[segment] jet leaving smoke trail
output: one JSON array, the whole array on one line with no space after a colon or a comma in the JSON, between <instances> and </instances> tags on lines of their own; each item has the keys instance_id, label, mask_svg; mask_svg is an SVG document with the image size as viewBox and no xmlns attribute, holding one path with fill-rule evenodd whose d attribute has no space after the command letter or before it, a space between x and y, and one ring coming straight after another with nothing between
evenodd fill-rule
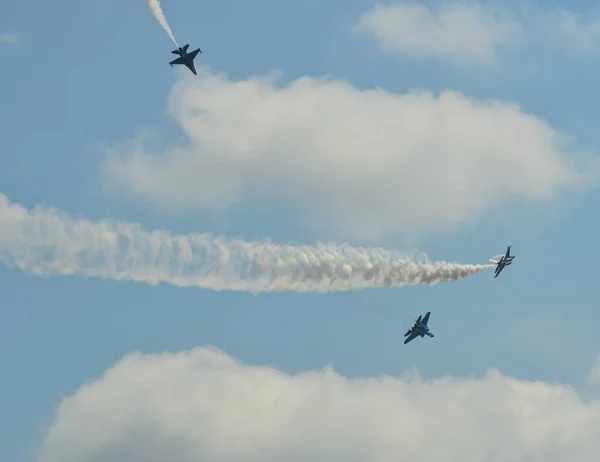
<instances>
[{"instance_id":1,"label":"jet leaving smoke trail","mask_svg":"<svg viewBox=\"0 0 600 462\"><path fill-rule=\"evenodd\" d=\"M405 285L428 284L457 280L495 266L491 265L466 265L442 262L430 263L423 257L417 262L399 253L377 248L354 248L348 245L318 244L314 246L279 245L267 242L228 241L210 234L173 235L167 231L144 232L137 224L105 221L96 222L72 218L56 209L39 206L29 211L19 204L11 203L5 195L0 194L0 261L9 266L15 266L24 271L38 276L65 275L82 275L114 280L130 280L154 285L163 282L182 287L192 286L217 290L235 290L256 293L267 291L329 292L374 287L397 287Z\"/></svg>"},{"instance_id":2,"label":"jet leaving smoke trail","mask_svg":"<svg viewBox=\"0 0 600 462\"><path fill-rule=\"evenodd\" d=\"M180 47L175 39L173 34L162 11L161 6L159 0L145 0L145 1L151 10L153 14L160 24L170 37L177 47Z\"/></svg>"}]
</instances>

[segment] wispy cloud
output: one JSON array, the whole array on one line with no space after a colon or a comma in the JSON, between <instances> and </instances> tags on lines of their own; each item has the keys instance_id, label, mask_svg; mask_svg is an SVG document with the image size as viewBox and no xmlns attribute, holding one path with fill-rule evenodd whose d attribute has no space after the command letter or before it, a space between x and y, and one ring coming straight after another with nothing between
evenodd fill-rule
<instances>
[{"instance_id":1,"label":"wispy cloud","mask_svg":"<svg viewBox=\"0 0 600 462\"><path fill-rule=\"evenodd\" d=\"M440 2L432 8L418 1L402 1L383 6L376 5L359 19L356 29L375 38L382 50L399 56L422 59L435 58L457 66L487 66L499 64L503 53L527 47L551 47L555 49L575 53L597 52L600 48L600 16L589 14L584 16L565 8L541 9L522 6L515 9L503 4L491 4L483 2L457 0Z\"/></svg>"},{"instance_id":2,"label":"wispy cloud","mask_svg":"<svg viewBox=\"0 0 600 462\"><path fill-rule=\"evenodd\" d=\"M18 38L16 34L12 33L4 33L0 32L0 44L16 44L18 40Z\"/></svg>"},{"instance_id":3,"label":"wispy cloud","mask_svg":"<svg viewBox=\"0 0 600 462\"><path fill-rule=\"evenodd\" d=\"M486 66L495 64L499 61L498 52L502 48L518 46L523 42L525 34L521 24L505 11L495 11L475 3L444 2L434 9L417 2L400 2L385 6L378 6L361 17L357 29L375 37L383 49L389 52L410 57L431 57L449 61L457 65L473 64Z\"/></svg>"},{"instance_id":4,"label":"wispy cloud","mask_svg":"<svg viewBox=\"0 0 600 462\"><path fill-rule=\"evenodd\" d=\"M597 357L597 361L593 368L590 372L588 376L588 383L595 385L600 386L600 353Z\"/></svg>"},{"instance_id":5,"label":"wispy cloud","mask_svg":"<svg viewBox=\"0 0 600 462\"><path fill-rule=\"evenodd\" d=\"M570 51L581 53L597 52L600 51L600 17L591 15L584 16L573 12L563 8L556 8L551 11L539 17L539 29L542 37L554 46L559 45L564 49L565 47Z\"/></svg>"}]
</instances>

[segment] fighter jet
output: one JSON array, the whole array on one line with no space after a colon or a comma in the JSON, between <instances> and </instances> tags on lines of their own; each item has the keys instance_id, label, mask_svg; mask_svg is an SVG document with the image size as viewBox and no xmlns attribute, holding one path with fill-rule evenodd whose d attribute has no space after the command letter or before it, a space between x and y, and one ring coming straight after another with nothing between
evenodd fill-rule
<instances>
[{"instance_id":1,"label":"fighter jet","mask_svg":"<svg viewBox=\"0 0 600 462\"><path fill-rule=\"evenodd\" d=\"M197 73L193 61L197 54L201 52L200 48L195 50L190 53L186 53L189 47L189 44L187 44L183 47L179 47L177 50L173 50L172 53L180 56L180 57L170 62L171 68L175 64L183 64L189 69L197 76Z\"/></svg>"},{"instance_id":2,"label":"fighter jet","mask_svg":"<svg viewBox=\"0 0 600 462\"><path fill-rule=\"evenodd\" d=\"M419 336L422 338L426 335L430 337L434 337L433 333L430 333L427 325L431 312L427 312L425 316L421 320L421 315L419 316L414 325L411 329L406 332L404 336L408 338L404 342L405 345L414 339Z\"/></svg>"},{"instance_id":3,"label":"fighter jet","mask_svg":"<svg viewBox=\"0 0 600 462\"><path fill-rule=\"evenodd\" d=\"M490 259L489 260L489 261L497 264L495 271L495 275L494 278L498 277L498 276L505 266L507 266L511 265L513 260L516 257L510 255L510 250L512 246L508 246L507 249L506 254L501 257L500 260Z\"/></svg>"}]
</instances>

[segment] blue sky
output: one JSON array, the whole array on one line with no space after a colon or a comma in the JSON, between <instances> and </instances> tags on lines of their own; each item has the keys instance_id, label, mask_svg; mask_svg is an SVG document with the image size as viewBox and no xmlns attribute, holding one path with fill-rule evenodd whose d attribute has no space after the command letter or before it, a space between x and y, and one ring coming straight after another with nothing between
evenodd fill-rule
<instances>
[{"instance_id":1,"label":"blue sky","mask_svg":"<svg viewBox=\"0 0 600 462\"><path fill-rule=\"evenodd\" d=\"M65 276L43 279L0 266L1 309L0 330L0 444L7 461L33 461L57 403L130 352L176 352L210 344L247 363L271 365L289 373L331 366L347 377L395 375L415 366L424 377L481 375L492 366L520 379L567 383L582 389L600 351L596 289L600 197L594 185L579 193L566 193L543 203L523 197L490 215L482 213L447 231L441 228L412 240L414 246L434 260L482 263L512 244L516 262L496 280L490 270L450 284L325 294L219 292ZM42 202L79 217L139 222L147 229L168 229L175 233L212 232L251 240L269 237L277 242L347 239L306 226L292 203L260 200L239 204L219 213L191 209L173 213L145 198L122 192L101 175L106 146L114 147L142 130L152 129L173 144L186 144L184 132L167 113L167 100L175 82L194 78L168 66L174 46L142 1L56 2L5 0L0 7L0 34L15 34L16 42L0 43L0 102L0 193L29 208ZM593 51L578 51L539 37L515 51L499 52L501 63L497 68L453 64L438 58L415 59L384 52L374 38L353 31L361 15L373 7L367 0L193 2L163 2L163 9L179 43L203 48L195 64L240 81L275 70L282 73L281 86L304 76L330 75L362 90L379 86L394 94L422 88L437 93L450 88L470 98L492 98L518 103L523 111L545 120L556 131L574 136L582 150L596 154L600 143L597 127L597 82L600 42ZM411 317L431 310L434 339L420 339L404 347L402 335ZM543 2L544 12L558 5L591 17L595 14L584 1ZM405 243L400 231L394 231L376 243L401 248ZM507 170L518 174L520 166L513 156ZM507 11L521 2L503 2ZM365 243L359 236L349 242Z\"/></svg>"}]
</instances>

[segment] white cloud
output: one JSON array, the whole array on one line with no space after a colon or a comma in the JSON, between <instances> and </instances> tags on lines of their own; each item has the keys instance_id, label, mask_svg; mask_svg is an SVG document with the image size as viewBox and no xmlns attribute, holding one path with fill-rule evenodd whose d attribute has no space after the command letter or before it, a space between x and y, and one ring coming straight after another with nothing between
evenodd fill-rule
<instances>
[{"instance_id":1,"label":"white cloud","mask_svg":"<svg viewBox=\"0 0 600 462\"><path fill-rule=\"evenodd\" d=\"M0 33L0 44L16 44L18 39L16 34L12 33Z\"/></svg>"},{"instance_id":2,"label":"white cloud","mask_svg":"<svg viewBox=\"0 0 600 462\"><path fill-rule=\"evenodd\" d=\"M481 378L458 379L449 377L425 381L414 375L402 378L348 379L328 369L291 376L271 368L244 365L217 350L198 348L188 352L157 355L131 354L105 372L103 377L82 387L73 395L63 400L41 447L38 462L103 462L204 461L208 462L293 461L398 461L528 462L543 461L596 462L600 450L600 402L582 400L572 388L557 384L523 381L504 376L493 370Z\"/></svg>"},{"instance_id":3,"label":"white cloud","mask_svg":"<svg viewBox=\"0 0 600 462\"><path fill-rule=\"evenodd\" d=\"M457 65L473 64L486 66L498 64L499 59L498 52L503 49L512 48L523 43L525 34L521 24L506 10L483 6L473 2L451 2L443 1L435 8L429 8L421 3L409 2L396 3L385 6L378 6L361 16L357 30L372 34L386 51L416 58L431 57L442 59Z\"/></svg>"},{"instance_id":4,"label":"white cloud","mask_svg":"<svg viewBox=\"0 0 600 462\"><path fill-rule=\"evenodd\" d=\"M104 172L111 188L121 189L169 210L218 210L260 199L286 202L289 209L318 233L332 232L336 238L376 239L390 235L417 236L461 226L508 204L550 199L563 189L577 183L580 178L566 149L566 140L541 119L524 112L518 105L494 100L473 100L455 91L444 91L438 96L424 90L399 95L382 90L360 90L340 80L304 77L282 88L273 76L255 77L235 82L201 69L197 77L180 80L171 94L169 109L189 138L189 145L154 150L144 135L114 148L105 161Z\"/></svg>"},{"instance_id":5,"label":"white cloud","mask_svg":"<svg viewBox=\"0 0 600 462\"><path fill-rule=\"evenodd\" d=\"M557 47L575 52L597 52L600 48L600 18L590 13L584 16L563 8L557 8L545 10L524 4L516 8L500 3L493 4L473 1L439 1L435 7L427 7L422 2L397 2L384 6L378 6L362 15L357 26L358 31L372 35L385 51L413 58L436 58L461 66L469 65L484 66L497 65L501 60L501 53L528 45Z\"/></svg>"}]
</instances>

